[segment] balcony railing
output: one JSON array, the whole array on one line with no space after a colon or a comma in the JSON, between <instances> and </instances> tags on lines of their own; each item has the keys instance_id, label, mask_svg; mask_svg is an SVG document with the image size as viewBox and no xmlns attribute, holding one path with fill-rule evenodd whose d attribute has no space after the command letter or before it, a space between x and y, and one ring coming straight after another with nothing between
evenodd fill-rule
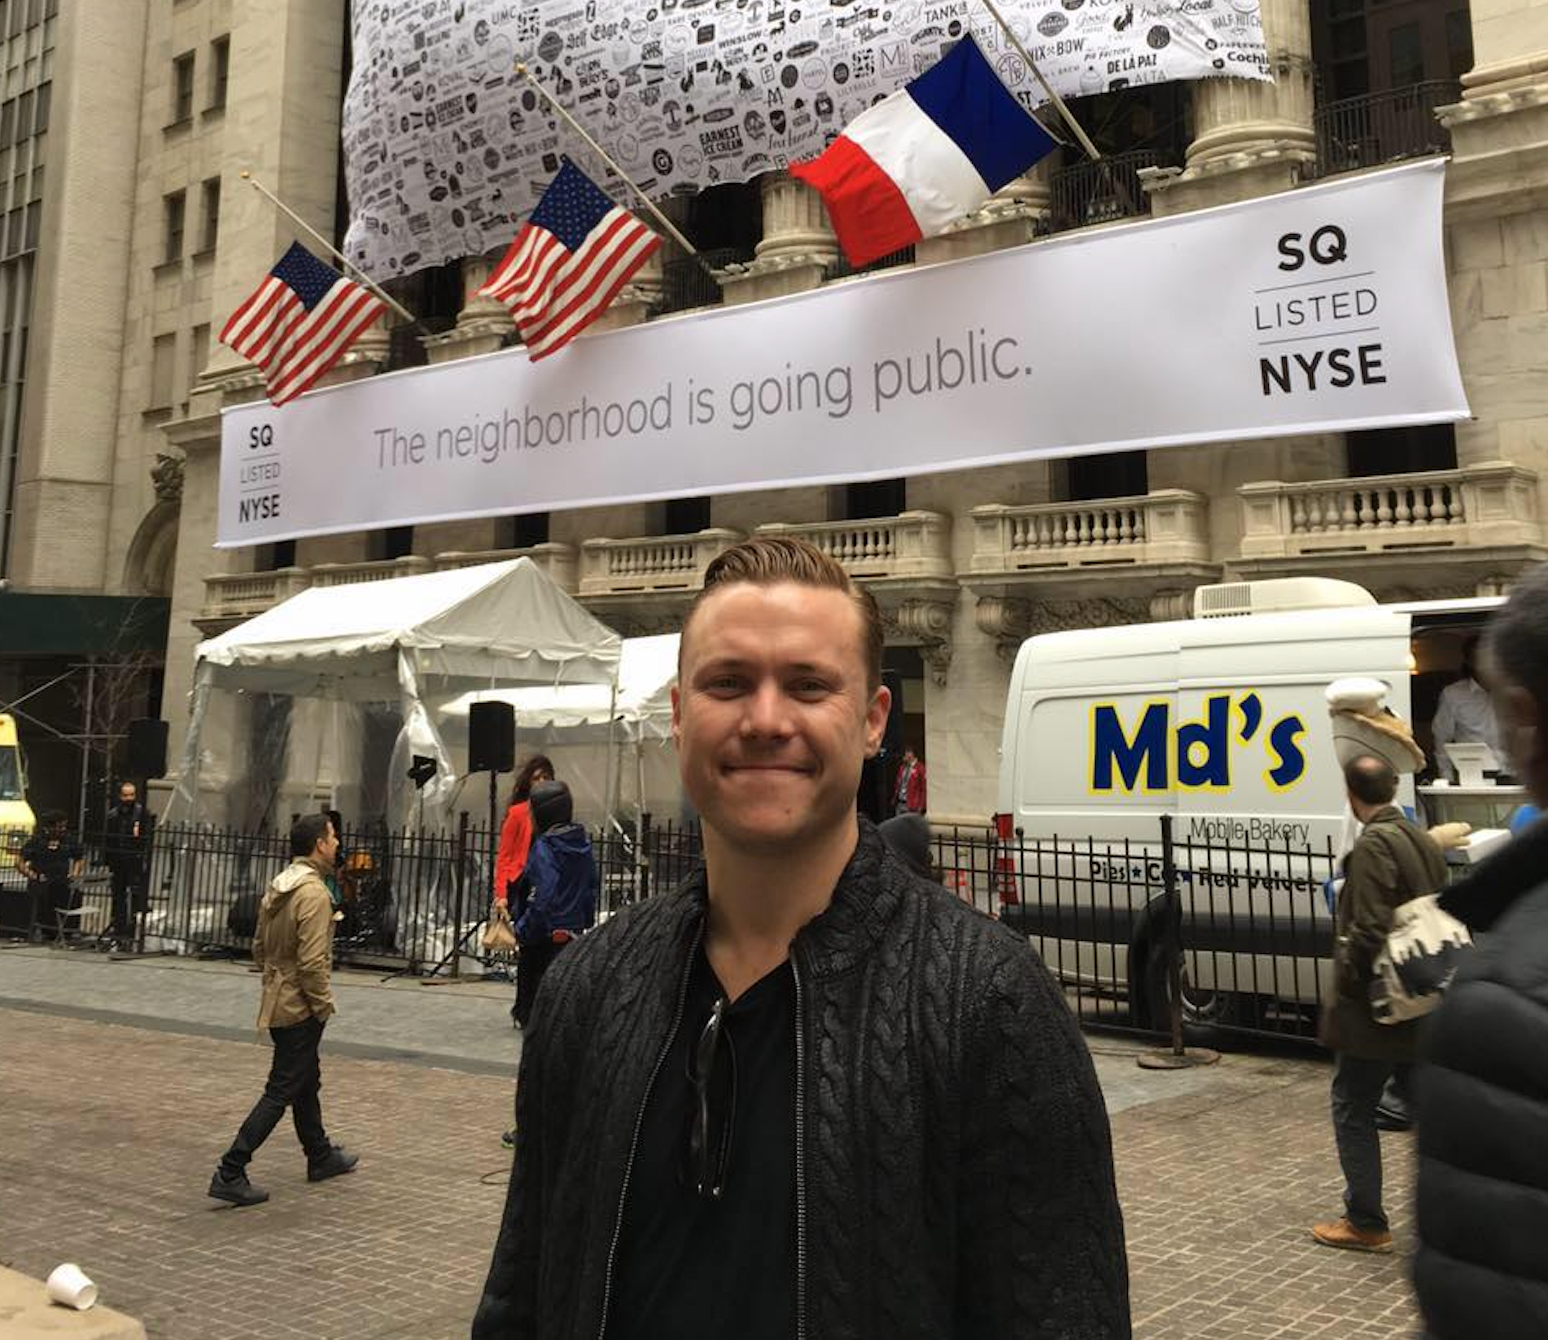
<instances>
[{"instance_id":1,"label":"balcony railing","mask_svg":"<svg viewBox=\"0 0 1548 1340\"><path fill-rule=\"evenodd\" d=\"M916 249L912 244L897 251L890 253L859 267L854 267L842 253L834 260L827 270L826 278L830 281L911 265L916 261Z\"/></svg>"},{"instance_id":2,"label":"balcony railing","mask_svg":"<svg viewBox=\"0 0 1548 1340\"><path fill-rule=\"evenodd\" d=\"M1202 562L1209 558L1206 497L1185 490L1162 490L1136 497L1024 506L989 505L974 507L974 549L971 566L974 572L1012 572Z\"/></svg>"},{"instance_id":3,"label":"balcony railing","mask_svg":"<svg viewBox=\"0 0 1548 1340\"><path fill-rule=\"evenodd\" d=\"M663 295L659 315L722 304L723 299L722 287L709 272L736 263L748 263L753 257L743 249L729 247L699 251L697 258L678 256L665 262L663 269Z\"/></svg>"},{"instance_id":4,"label":"balcony railing","mask_svg":"<svg viewBox=\"0 0 1548 1340\"><path fill-rule=\"evenodd\" d=\"M330 587L385 580L425 573L432 570L431 560L423 557L411 555L393 559L344 564L320 564L311 568L311 585L315 587Z\"/></svg>"},{"instance_id":5,"label":"balcony railing","mask_svg":"<svg viewBox=\"0 0 1548 1340\"><path fill-rule=\"evenodd\" d=\"M910 511L891 517L868 518L863 520L802 524L773 523L757 527L756 534L794 536L809 542L843 566L855 578L953 577L954 573L950 549L951 518L934 512Z\"/></svg>"},{"instance_id":6,"label":"balcony railing","mask_svg":"<svg viewBox=\"0 0 1548 1340\"><path fill-rule=\"evenodd\" d=\"M434 561L436 570L445 571L527 557L561 588L572 595L576 591L577 571L577 554L574 546L558 543L546 543L528 547L480 551L452 551L438 554Z\"/></svg>"},{"instance_id":7,"label":"balcony railing","mask_svg":"<svg viewBox=\"0 0 1548 1340\"><path fill-rule=\"evenodd\" d=\"M580 593L582 597L634 593L695 591L702 586L704 571L718 554L743 539L740 533L727 529L713 528L685 535L589 540L582 543Z\"/></svg>"},{"instance_id":8,"label":"balcony railing","mask_svg":"<svg viewBox=\"0 0 1548 1340\"><path fill-rule=\"evenodd\" d=\"M1051 199L1049 225L1050 231L1061 231L1150 214L1150 198L1141 188L1138 173L1140 169L1160 166L1160 157L1154 150L1134 150L1105 156L1099 162L1080 162L1054 171L1050 177Z\"/></svg>"},{"instance_id":9,"label":"balcony railing","mask_svg":"<svg viewBox=\"0 0 1548 1340\"><path fill-rule=\"evenodd\" d=\"M1499 461L1452 470L1287 484L1275 482L1253 483L1240 487L1245 527L1242 551L1244 558L1474 547L1539 542L1536 474Z\"/></svg>"},{"instance_id":10,"label":"balcony railing","mask_svg":"<svg viewBox=\"0 0 1548 1340\"><path fill-rule=\"evenodd\" d=\"M205 579L205 597L200 616L202 620L242 620L259 614L311 585L311 573L306 569L289 567L264 572L213 575Z\"/></svg>"},{"instance_id":11,"label":"balcony railing","mask_svg":"<svg viewBox=\"0 0 1548 1340\"><path fill-rule=\"evenodd\" d=\"M1318 148L1318 174L1324 176L1375 166L1398 159L1450 152L1450 135L1434 115L1437 108L1458 102L1462 94L1458 80L1438 80L1418 83L1397 89L1327 103L1315 109L1314 124Z\"/></svg>"}]
</instances>

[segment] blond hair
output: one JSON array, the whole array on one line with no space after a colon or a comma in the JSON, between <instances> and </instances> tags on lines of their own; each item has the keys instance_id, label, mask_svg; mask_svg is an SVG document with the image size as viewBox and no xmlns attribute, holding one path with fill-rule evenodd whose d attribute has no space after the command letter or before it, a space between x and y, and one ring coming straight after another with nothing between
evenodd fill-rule
<instances>
[{"instance_id":1,"label":"blond hair","mask_svg":"<svg viewBox=\"0 0 1548 1340\"><path fill-rule=\"evenodd\" d=\"M697 593L684 618L682 636L685 644L689 627L700 606L718 588L739 584L767 586L784 583L838 591L849 597L860 617L862 652L869 690L874 691L881 683L884 632L879 607L870 592L857 584L837 561L804 539L781 536L758 536L740 543L719 554L706 569L702 590Z\"/></svg>"}]
</instances>

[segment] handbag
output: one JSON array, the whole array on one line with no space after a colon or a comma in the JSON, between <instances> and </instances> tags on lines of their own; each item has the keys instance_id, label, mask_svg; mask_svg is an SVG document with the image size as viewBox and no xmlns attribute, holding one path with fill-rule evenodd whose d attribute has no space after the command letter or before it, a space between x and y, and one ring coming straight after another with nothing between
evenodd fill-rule
<instances>
[{"instance_id":1,"label":"handbag","mask_svg":"<svg viewBox=\"0 0 1548 1340\"><path fill-rule=\"evenodd\" d=\"M492 908L481 937L481 946L487 953L513 953L516 949L516 940L506 905L496 902Z\"/></svg>"},{"instance_id":2,"label":"handbag","mask_svg":"<svg viewBox=\"0 0 1548 1340\"><path fill-rule=\"evenodd\" d=\"M1373 975L1368 988L1372 1015L1379 1023L1393 1025L1426 1015L1438 1006L1473 942L1468 927L1439 907L1439 895L1429 894L1406 901L1395 910L1393 926L1373 963Z\"/></svg>"}]
</instances>

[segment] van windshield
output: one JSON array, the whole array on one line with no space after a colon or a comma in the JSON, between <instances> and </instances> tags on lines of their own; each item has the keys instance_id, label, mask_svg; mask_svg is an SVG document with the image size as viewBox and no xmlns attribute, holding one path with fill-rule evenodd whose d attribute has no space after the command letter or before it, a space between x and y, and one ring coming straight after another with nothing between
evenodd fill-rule
<instances>
[{"instance_id":1,"label":"van windshield","mask_svg":"<svg viewBox=\"0 0 1548 1340\"><path fill-rule=\"evenodd\" d=\"M24 797L19 759L19 750L14 746L9 747L0 747L0 801L22 801Z\"/></svg>"}]
</instances>

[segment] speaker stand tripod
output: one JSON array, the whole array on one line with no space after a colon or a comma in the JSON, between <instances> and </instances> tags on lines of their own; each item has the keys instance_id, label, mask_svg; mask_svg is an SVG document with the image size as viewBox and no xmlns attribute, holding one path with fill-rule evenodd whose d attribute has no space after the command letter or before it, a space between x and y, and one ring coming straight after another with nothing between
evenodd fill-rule
<instances>
[{"instance_id":1,"label":"speaker stand tripod","mask_svg":"<svg viewBox=\"0 0 1548 1340\"><path fill-rule=\"evenodd\" d=\"M464 947L488 918L482 915L466 927L447 953L422 979L422 985L443 985L481 979L463 979L460 974L460 957ZM491 767L488 776L488 835L497 839L495 826L497 805L497 772ZM494 898L495 862L498 846L490 855L487 870L485 907L492 906ZM465 912L463 897L466 887L466 880L458 880L457 905L454 927L462 925ZM448 964L452 964L452 974L448 979L438 976Z\"/></svg>"}]
</instances>

